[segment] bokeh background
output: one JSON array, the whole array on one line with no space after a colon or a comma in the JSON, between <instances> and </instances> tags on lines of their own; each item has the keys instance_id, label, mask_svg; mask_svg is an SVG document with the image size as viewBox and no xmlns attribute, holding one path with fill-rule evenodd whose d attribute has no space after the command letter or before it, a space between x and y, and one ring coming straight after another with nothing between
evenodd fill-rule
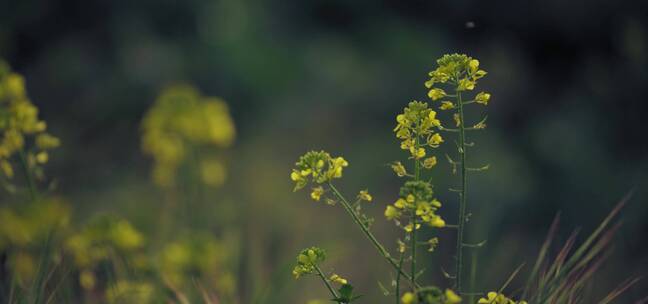
<instances>
[{"instance_id":1,"label":"bokeh background","mask_svg":"<svg viewBox=\"0 0 648 304\"><path fill-rule=\"evenodd\" d=\"M314 280L292 280L290 272L297 251L316 244L330 251L327 268L346 275L370 304L384 301L377 283L390 284L389 266L380 259L340 208L313 203L305 192L293 193L289 172L296 158L309 149L324 149L351 162L339 187L349 196L367 187L376 199L368 212L376 217L376 232L389 247L398 230L381 217L385 206L395 200L400 182L386 164L406 157L392 133L396 115L411 99L427 100L423 84L436 59L445 53L460 52L478 58L489 74L479 85L493 94L488 110L488 130L470 137L478 145L470 157L475 164L491 163L491 171L471 178L469 202L472 214L470 241L488 240L488 245L479 252L479 289L496 289L520 263L532 261L554 216L561 211L561 239L580 226L586 236L625 194L635 191L622 216L624 224L615 239L613 254L590 290L600 295L625 278L647 274L648 262L646 236L648 217L648 126L648 5L641 1L338 1L262 1L240 0L208 1L62 1L0 1L0 55L25 77L29 94L52 133L60 137L64 145L51 155L46 171L56 190L72 204L77 223L99 212L115 213L130 220L136 228L150 235L160 230L154 210L162 207L166 194L150 182L151 159L141 153L141 119L162 89L171 83L193 83L204 95L221 97L228 103L237 129L235 144L224 152L229 175L225 184L202 199L209 208L199 215L214 236L235 231L238 256L236 270L237 290L241 303L303 303L310 299L327 298L326 290ZM445 218L454 218L456 198L445 190L457 181L443 161L433 175ZM440 268L451 269L452 258L442 250L425 259L427 280L446 286ZM645 281L627 292L624 303L645 297ZM452 233L444 232L441 245L454 243Z\"/></svg>"}]
</instances>

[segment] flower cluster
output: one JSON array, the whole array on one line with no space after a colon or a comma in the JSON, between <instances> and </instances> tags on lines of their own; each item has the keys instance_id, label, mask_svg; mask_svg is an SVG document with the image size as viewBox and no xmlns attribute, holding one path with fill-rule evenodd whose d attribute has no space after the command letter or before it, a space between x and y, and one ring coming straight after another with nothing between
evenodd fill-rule
<instances>
[{"instance_id":1,"label":"flower cluster","mask_svg":"<svg viewBox=\"0 0 648 304\"><path fill-rule=\"evenodd\" d=\"M440 216L434 213L442 206L438 200L433 198L433 192L429 183L421 181L408 181L400 190L400 198L392 205L387 206L384 215L390 220L396 220L400 218L403 213L410 214L415 214L422 223L426 223L430 226L440 228L445 227L445 222ZM421 224L417 223L410 223L403 228L410 233L414 228L419 229Z\"/></svg>"},{"instance_id":2,"label":"flower cluster","mask_svg":"<svg viewBox=\"0 0 648 304\"><path fill-rule=\"evenodd\" d=\"M64 248L71 255L76 266L81 269L80 280L82 287L89 289L95 288L95 278L93 270L103 263L117 258L132 257L139 254L143 254L144 236L129 222L123 219L111 216L100 216L94 218L84 227L79 231L69 236L65 241Z\"/></svg>"},{"instance_id":3,"label":"flower cluster","mask_svg":"<svg viewBox=\"0 0 648 304\"><path fill-rule=\"evenodd\" d=\"M478 300L478 304L527 304L527 302L525 301L521 301L517 302L513 300L508 298L504 295L500 293L494 292L488 292L487 297L485 298L483 297Z\"/></svg>"},{"instance_id":4,"label":"flower cluster","mask_svg":"<svg viewBox=\"0 0 648 304\"><path fill-rule=\"evenodd\" d=\"M199 150L207 148L225 148L231 145L235 136L235 128L227 106L221 99L212 97L204 97L193 87L186 85L175 85L164 90L158 98L152 108L146 113L142 122L142 150L153 157L155 164L153 170L153 179L159 186L170 186L174 184L175 173L187 157L195 156ZM198 160L201 164L200 173L201 180L206 184L212 186L218 186L224 182L226 173L222 161L217 158L211 156Z\"/></svg>"},{"instance_id":5,"label":"flower cluster","mask_svg":"<svg viewBox=\"0 0 648 304\"><path fill-rule=\"evenodd\" d=\"M48 151L61 145L59 139L46 132L47 124L38 118L38 108L31 102L26 93L24 79L21 75L12 72L7 64L0 60L0 133L2 137L0 141L0 169L7 178L13 177L14 173L11 158L18 153L26 150L26 160L30 169L34 170L37 176L42 175L38 166L48 162L49 157Z\"/></svg>"},{"instance_id":6,"label":"flower cluster","mask_svg":"<svg viewBox=\"0 0 648 304\"><path fill-rule=\"evenodd\" d=\"M428 108L428 103L413 101L408 104L408 107L404 108L404 112L396 117L397 124L394 130L397 138L401 140L401 148L410 152L412 158L418 160L424 158L427 153L425 147L428 146L434 148L438 147L444 140L439 133L434 132L434 128L440 127L441 123L436 117L436 112Z\"/></svg>"},{"instance_id":7,"label":"flower cluster","mask_svg":"<svg viewBox=\"0 0 648 304\"><path fill-rule=\"evenodd\" d=\"M296 164L296 168L292 170L290 177L296 183L293 191L298 191L307 185L310 181L316 184L323 184L332 181L333 179L342 177L343 169L348 166L348 162L342 157L333 157L328 153L324 151L310 151L300 157ZM322 186L318 186L313 189L311 196L314 200L319 201L321 196L324 192Z\"/></svg>"},{"instance_id":8,"label":"flower cluster","mask_svg":"<svg viewBox=\"0 0 648 304\"><path fill-rule=\"evenodd\" d=\"M188 289L198 281L218 293L220 297L231 298L235 296L237 288L237 278L232 268L237 262L238 239L225 236L221 238L215 238L211 233L198 231L184 232L175 239L167 243L160 251L157 266L163 279L168 285L180 290Z\"/></svg>"},{"instance_id":9,"label":"flower cluster","mask_svg":"<svg viewBox=\"0 0 648 304\"><path fill-rule=\"evenodd\" d=\"M424 83L428 91L428 97L433 100L437 100L453 96L446 93L443 89L438 87L438 84L451 84L457 92L467 91L471 91L475 88L477 81L486 75L486 71L479 69L479 61L463 54L453 54L449 55L445 55L441 58L437 60L438 67L429 73L430 79ZM490 98L490 94L485 92L479 92L472 101L468 101L463 103L474 102L481 104L487 105ZM453 101L443 100L438 109L445 110L450 110L458 107Z\"/></svg>"},{"instance_id":10,"label":"flower cluster","mask_svg":"<svg viewBox=\"0 0 648 304\"><path fill-rule=\"evenodd\" d=\"M456 294L452 289L446 289L444 293L439 289L435 287L426 287L428 288L423 288L416 293L406 292L401 298L402 304L456 304L461 303L462 300L460 296Z\"/></svg>"},{"instance_id":11,"label":"flower cluster","mask_svg":"<svg viewBox=\"0 0 648 304\"><path fill-rule=\"evenodd\" d=\"M299 278L303 275L310 274L315 274L317 270L317 264L323 262L326 258L326 253L323 249L316 247L313 247L302 250L297 257L297 264L294 268L292 272L295 278Z\"/></svg>"}]
</instances>

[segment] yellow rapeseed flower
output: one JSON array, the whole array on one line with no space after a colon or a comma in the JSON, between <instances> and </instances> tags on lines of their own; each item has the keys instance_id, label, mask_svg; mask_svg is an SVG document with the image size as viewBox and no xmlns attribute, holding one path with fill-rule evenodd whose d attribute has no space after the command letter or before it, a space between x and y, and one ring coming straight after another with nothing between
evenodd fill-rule
<instances>
[{"instance_id":1,"label":"yellow rapeseed flower","mask_svg":"<svg viewBox=\"0 0 648 304\"><path fill-rule=\"evenodd\" d=\"M491 93L481 92L475 96L475 102L478 103L485 105L488 105L489 99L490 101Z\"/></svg>"},{"instance_id":2,"label":"yellow rapeseed flower","mask_svg":"<svg viewBox=\"0 0 648 304\"><path fill-rule=\"evenodd\" d=\"M324 193L324 191L323 187L319 186L313 188L311 194L311 198L316 201L320 201L321 197Z\"/></svg>"},{"instance_id":3,"label":"yellow rapeseed flower","mask_svg":"<svg viewBox=\"0 0 648 304\"><path fill-rule=\"evenodd\" d=\"M370 202L372 201L372 197L368 190L361 190L358 195L358 199L361 200L365 201Z\"/></svg>"}]
</instances>

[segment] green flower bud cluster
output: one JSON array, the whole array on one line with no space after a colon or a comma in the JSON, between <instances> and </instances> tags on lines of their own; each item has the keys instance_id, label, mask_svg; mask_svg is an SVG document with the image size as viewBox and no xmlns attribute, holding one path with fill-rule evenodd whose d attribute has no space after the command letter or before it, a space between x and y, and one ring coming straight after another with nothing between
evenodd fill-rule
<instances>
[{"instance_id":1,"label":"green flower bud cluster","mask_svg":"<svg viewBox=\"0 0 648 304\"><path fill-rule=\"evenodd\" d=\"M317 270L318 264L322 262L326 259L326 252L322 249L318 247L312 247L302 250L297 257L297 264L294 268L292 272L295 278L299 278L303 275L310 274L315 274Z\"/></svg>"},{"instance_id":2,"label":"green flower bud cluster","mask_svg":"<svg viewBox=\"0 0 648 304\"><path fill-rule=\"evenodd\" d=\"M310 151L300 157L296 164L296 168L292 170L290 177L295 183L294 191L300 190L307 185L309 181L318 184L322 184L331 181L336 178L341 178L343 173L343 168L348 166L348 162L342 157L333 157L328 153L324 151ZM315 188L313 192L317 192L313 199L319 200L318 196L324 193L320 188Z\"/></svg>"}]
</instances>

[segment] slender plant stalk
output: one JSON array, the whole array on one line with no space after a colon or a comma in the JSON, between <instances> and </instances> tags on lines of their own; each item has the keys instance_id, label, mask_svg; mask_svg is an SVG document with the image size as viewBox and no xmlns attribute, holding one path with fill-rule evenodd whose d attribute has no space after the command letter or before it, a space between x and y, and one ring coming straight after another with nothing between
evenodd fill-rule
<instances>
[{"instance_id":1,"label":"slender plant stalk","mask_svg":"<svg viewBox=\"0 0 648 304\"><path fill-rule=\"evenodd\" d=\"M400 280L401 278L402 266L404 258L404 254L402 253L401 253L399 258L398 267L399 271L397 272L396 283L395 291L396 299L396 304L400 304Z\"/></svg>"},{"instance_id":2,"label":"slender plant stalk","mask_svg":"<svg viewBox=\"0 0 648 304\"><path fill-rule=\"evenodd\" d=\"M475 290L477 271L477 253L474 251L472 251L471 254L470 276L470 285L469 287L471 292ZM475 295L472 293L468 295L468 303L474 303L475 301Z\"/></svg>"},{"instance_id":3,"label":"slender plant stalk","mask_svg":"<svg viewBox=\"0 0 648 304\"><path fill-rule=\"evenodd\" d=\"M458 151L460 155L460 163L461 185L460 193L459 194L460 198L458 222L458 229L456 245L456 264L455 283L457 292L462 293L462 278L463 256L463 247L464 231L466 219L466 156L465 135L464 114L462 100L460 91L456 91L458 110L460 123L459 124L459 144Z\"/></svg>"},{"instance_id":4,"label":"slender plant stalk","mask_svg":"<svg viewBox=\"0 0 648 304\"><path fill-rule=\"evenodd\" d=\"M414 290L416 290L416 254L417 250L416 216L416 212L412 212L411 218L412 224L411 246L412 254L411 269L411 273L412 281L414 286ZM414 180L419 182L420 176L420 163L418 159L414 158L415 166L415 173ZM416 136L416 150L417 152L420 146L420 141L418 133Z\"/></svg>"},{"instance_id":5,"label":"slender plant stalk","mask_svg":"<svg viewBox=\"0 0 648 304\"><path fill-rule=\"evenodd\" d=\"M315 268L318 273L318 274L326 286L327 288L333 296L333 297L337 299L339 297L337 293L330 284L319 267L318 265L314 265Z\"/></svg>"},{"instance_id":6,"label":"slender plant stalk","mask_svg":"<svg viewBox=\"0 0 648 304\"><path fill-rule=\"evenodd\" d=\"M393 259L384 247L369 230L367 226L360 220L358 216L355 212L351 207L349 203L333 184L329 182L328 185L332 189L334 193L340 200L341 204L357 225L358 225L365 235L372 243L382 256L387 260L389 264L393 266L400 274L414 285L415 284L411 276L406 273L399 267L397 262Z\"/></svg>"}]
</instances>

